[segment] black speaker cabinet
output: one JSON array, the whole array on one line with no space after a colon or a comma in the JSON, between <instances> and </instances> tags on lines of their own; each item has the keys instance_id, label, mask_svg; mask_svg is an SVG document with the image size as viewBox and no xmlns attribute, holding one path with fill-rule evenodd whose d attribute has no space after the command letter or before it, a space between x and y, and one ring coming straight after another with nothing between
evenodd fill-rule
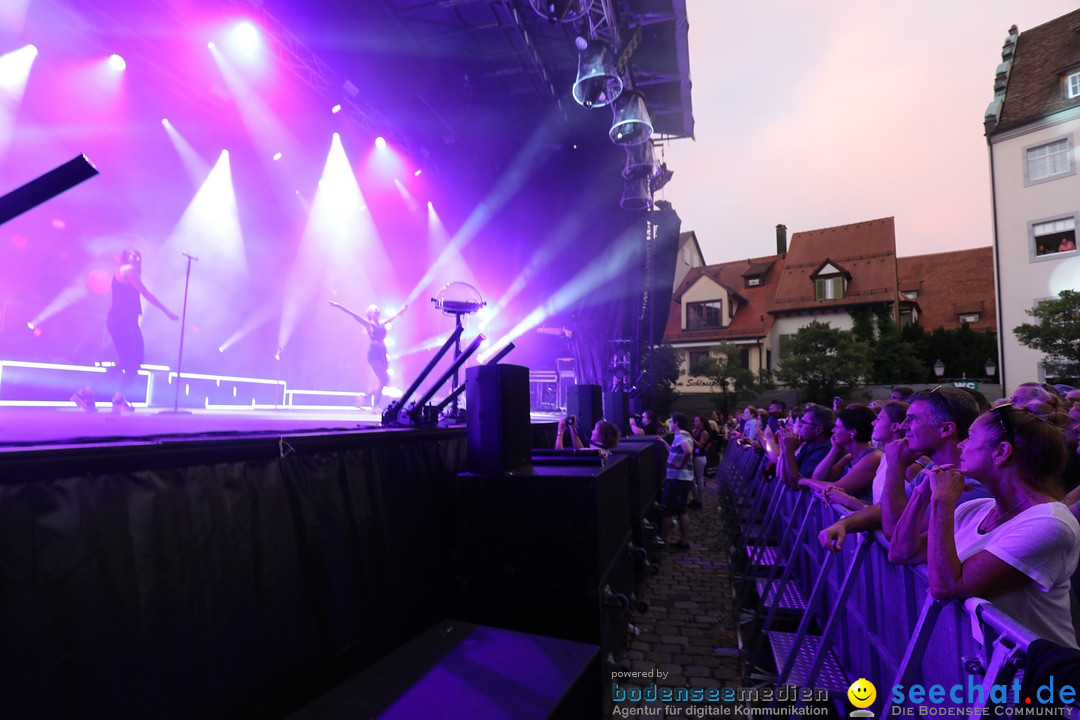
<instances>
[{"instance_id":1,"label":"black speaker cabinet","mask_svg":"<svg viewBox=\"0 0 1080 720\"><path fill-rule=\"evenodd\" d=\"M569 720L601 717L604 697L598 646L483 626L455 620L442 621L371 666L289 716L290 720L350 720L361 718L445 720L479 717L488 720Z\"/></svg>"},{"instance_id":2,"label":"black speaker cabinet","mask_svg":"<svg viewBox=\"0 0 1080 720\"><path fill-rule=\"evenodd\" d=\"M630 537L627 461L619 457L606 464L534 466L515 474L460 473L456 478L458 546L454 555L461 575L472 578L514 578L527 581L597 585L608 572L615 557Z\"/></svg>"},{"instance_id":3,"label":"black speaker cabinet","mask_svg":"<svg viewBox=\"0 0 1080 720\"><path fill-rule=\"evenodd\" d=\"M599 385L582 384L570 386L568 390L567 405L567 415L576 416L581 435L586 444L597 421L603 418L602 389Z\"/></svg>"},{"instance_id":4,"label":"black speaker cabinet","mask_svg":"<svg viewBox=\"0 0 1080 720\"><path fill-rule=\"evenodd\" d=\"M532 439L529 410L529 372L527 367L505 364L473 366L466 370L467 466L471 473L499 473L516 471L529 466Z\"/></svg>"},{"instance_id":5,"label":"black speaker cabinet","mask_svg":"<svg viewBox=\"0 0 1080 720\"><path fill-rule=\"evenodd\" d=\"M628 625L634 615L641 611L630 599L636 587L635 567L636 557L625 542L605 576L597 584L551 583L517 579L463 578L459 580L460 615L470 621L509 629L599 645L604 652L618 655L623 648Z\"/></svg>"},{"instance_id":6,"label":"black speaker cabinet","mask_svg":"<svg viewBox=\"0 0 1080 720\"><path fill-rule=\"evenodd\" d=\"M617 392L603 392L603 416L606 420L615 424L619 429L623 437L627 437L631 432L629 421L630 417L630 402L628 393L624 391Z\"/></svg>"}]
</instances>

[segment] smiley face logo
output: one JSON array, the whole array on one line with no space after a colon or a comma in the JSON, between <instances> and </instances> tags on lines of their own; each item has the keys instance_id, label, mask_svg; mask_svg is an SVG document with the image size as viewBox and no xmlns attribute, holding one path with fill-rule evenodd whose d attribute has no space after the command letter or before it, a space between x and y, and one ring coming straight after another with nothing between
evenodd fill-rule
<instances>
[{"instance_id":1,"label":"smiley face logo","mask_svg":"<svg viewBox=\"0 0 1080 720\"><path fill-rule=\"evenodd\" d=\"M876 700L876 688L872 683L864 678L860 678L849 686L847 695L849 700L854 707L859 708L867 708Z\"/></svg>"}]
</instances>

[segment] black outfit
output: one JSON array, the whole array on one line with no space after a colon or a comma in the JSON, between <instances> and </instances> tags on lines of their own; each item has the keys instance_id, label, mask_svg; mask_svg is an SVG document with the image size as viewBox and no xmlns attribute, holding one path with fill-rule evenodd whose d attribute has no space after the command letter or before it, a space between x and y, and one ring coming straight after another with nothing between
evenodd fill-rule
<instances>
[{"instance_id":1,"label":"black outfit","mask_svg":"<svg viewBox=\"0 0 1080 720\"><path fill-rule=\"evenodd\" d=\"M386 326L368 321L362 322L369 335L370 341L367 355L367 359L378 380L379 385L372 398L373 405L378 405L381 400L382 391L385 386L389 385L388 362L385 340L387 333Z\"/></svg>"},{"instance_id":2,"label":"black outfit","mask_svg":"<svg viewBox=\"0 0 1080 720\"><path fill-rule=\"evenodd\" d=\"M117 362L113 369L112 385L115 391L123 395L135 380L139 369L144 359L144 341L139 325L139 317L142 312L141 299L138 289L127 283L120 282L114 274L111 285L112 301L107 318L106 325L117 354Z\"/></svg>"}]
</instances>

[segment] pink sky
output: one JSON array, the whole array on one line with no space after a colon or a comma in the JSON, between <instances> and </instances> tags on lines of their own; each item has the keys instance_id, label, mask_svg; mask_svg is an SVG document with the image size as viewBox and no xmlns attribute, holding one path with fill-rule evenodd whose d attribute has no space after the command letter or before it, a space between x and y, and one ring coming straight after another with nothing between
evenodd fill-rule
<instances>
[{"instance_id":1,"label":"pink sky","mask_svg":"<svg viewBox=\"0 0 1080 720\"><path fill-rule=\"evenodd\" d=\"M696 140L676 140L664 146L664 156L675 177L657 197L671 202L683 220L682 230L695 230L708 264L775 253L775 224L784 223L790 233L890 216L896 217L898 254L912 255L992 245L991 205L987 147L982 125L1004 39L1013 23L1022 32L1077 8L1075 0L908 0L904 2L832 0L809 3L790 0L757 0L745 3L687 0Z\"/></svg>"}]
</instances>

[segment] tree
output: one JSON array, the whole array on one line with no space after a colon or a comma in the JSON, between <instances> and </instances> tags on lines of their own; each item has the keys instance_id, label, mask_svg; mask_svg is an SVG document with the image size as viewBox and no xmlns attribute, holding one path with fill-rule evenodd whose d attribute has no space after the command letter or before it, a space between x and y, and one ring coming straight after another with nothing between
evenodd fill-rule
<instances>
[{"instance_id":1,"label":"tree","mask_svg":"<svg viewBox=\"0 0 1080 720\"><path fill-rule=\"evenodd\" d=\"M1044 363L1053 373L1054 380L1058 382L1074 381L1080 377L1080 292L1064 289L1056 299L1043 301L1026 313L1037 319L1039 323L1025 323L1014 328L1013 332L1022 344L1045 353Z\"/></svg>"},{"instance_id":2,"label":"tree","mask_svg":"<svg viewBox=\"0 0 1080 720\"><path fill-rule=\"evenodd\" d=\"M834 328L827 323L814 321L793 334L790 344L790 355L781 362L777 374L779 379L788 386L798 389L803 400L830 405L833 397L839 395L843 396L862 383L872 370L871 349L868 344L857 341L852 332Z\"/></svg>"},{"instance_id":3,"label":"tree","mask_svg":"<svg viewBox=\"0 0 1080 720\"><path fill-rule=\"evenodd\" d=\"M710 398L719 413L726 415L731 414L740 400L748 399L774 387L769 370L763 370L760 375L743 366L740 359L740 350L736 345L729 343L722 343L711 348L709 356L690 369L692 376L706 379L713 391Z\"/></svg>"},{"instance_id":4,"label":"tree","mask_svg":"<svg viewBox=\"0 0 1080 720\"><path fill-rule=\"evenodd\" d=\"M870 343L872 349L870 381L875 384L884 385L892 385L921 382L930 368L921 360L917 346L905 341L893 318L891 306L879 308L875 315L876 333Z\"/></svg>"}]
</instances>

